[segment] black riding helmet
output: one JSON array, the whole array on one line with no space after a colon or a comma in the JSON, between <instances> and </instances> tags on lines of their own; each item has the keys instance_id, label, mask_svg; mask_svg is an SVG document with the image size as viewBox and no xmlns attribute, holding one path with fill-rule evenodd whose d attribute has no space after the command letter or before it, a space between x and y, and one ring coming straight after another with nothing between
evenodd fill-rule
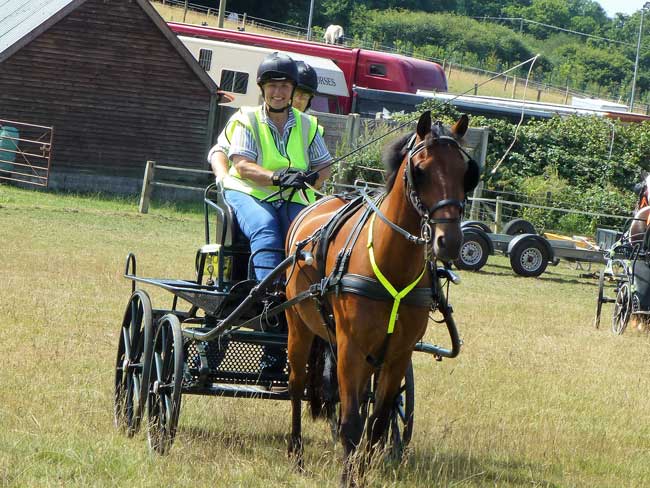
<instances>
[{"instance_id":1,"label":"black riding helmet","mask_svg":"<svg viewBox=\"0 0 650 488\"><path fill-rule=\"evenodd\" d=\"M298 70L295 62L292 58L285 54L274 52L266 57L260 64L257 71L257 83L264 97L264 91L263 84L269 81L282 81L287 80L292 82L295 88L298 82ZM288 109L290 105L280 110L267 107L270 112L282 112Z\"/></svg>"},{"instance_id":2,"label":"black riding helmet","mask_svg":"<svg viewBox=\"0 0 650 488\"><path fill-rule=\"evenodd\" d=\"M318 89L318 79L316 71L311 66L306 63L302 61L296 61L298 72L298 81L297 86L303 90L315 94Z\"/></svg>"},{"instance_id":3,"label":"black riding helmet","mask_svg":"<svg viewBox=\"0 0 650 488\"><path fill-rule=\"evenodd\" d=\"M287 80L292 81L295 86L298 82L298 72L296 62L287 55L275 52L266 57L260 64L257 71L257 84L261 86L265 82L273 80Z\"/></svg>"}]
</instances>

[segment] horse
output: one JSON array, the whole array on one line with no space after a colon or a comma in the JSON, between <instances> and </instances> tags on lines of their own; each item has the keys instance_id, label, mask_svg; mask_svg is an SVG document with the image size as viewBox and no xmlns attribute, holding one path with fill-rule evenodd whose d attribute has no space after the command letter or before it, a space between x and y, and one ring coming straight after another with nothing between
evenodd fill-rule
<instances>
[{"instance_id":1,"label":"horse","mask_svg":"<svg viewBox=\"0 0 650 488\"><path fill-rule=\"evenodd\" d=\"M342 44L344 37L344 32L343 28L339 25L329 25L326 30L324 35L324 39L326 44Z\"/></svg>"},{"instance_id":2,"label":"horse","mask_svg":"<svg viewBox=\"0 0 650 488\"><path fill-rule=\"evenodd\" d=\"M302 211L291 225L286 242L287 254L308 242L318 251L313 259L299 261L293 269L287 271L286 297L289 301L325 279L331 284L340 266L342 253L346 256L345 276L362 276L361 280L381 276L381 282L400 290L417 285L416 290L425 288L431 298L432 275L426 271L436 259L449 263L457 258L463 239L460 224L465 197L477 184L479 177L478 165L457 143L467 131L468 119L464 114L449 131L440 123L432 124L430 111L420 115L415 134L401 137L390 146L384 158L388 170L386 189L381 198L373 201L367 194L356 208L350 206L351 202L339 197L325 198ZM344 447L344 462L341 483L346 486L356 484L353 455L360 444L364 427L360 409L369 379L376 373L377 383L373 413L369 419L367 437L370 454L379 447L387 431L389 414L410 361L415 344L422 338L427 326L431 306L416 306L396 300L380 301L373 297L342 291L334 292L327 286L321 292L320 301L302 301L287 310L288 333L289 385L292 413L288 453L302 469L301 403L307 386L312 404L312 417L322 411L311 378L316 375L317 343L335 352L336 379L339 386L340 410L339 437Z\"/></svg>"}]
</instances>

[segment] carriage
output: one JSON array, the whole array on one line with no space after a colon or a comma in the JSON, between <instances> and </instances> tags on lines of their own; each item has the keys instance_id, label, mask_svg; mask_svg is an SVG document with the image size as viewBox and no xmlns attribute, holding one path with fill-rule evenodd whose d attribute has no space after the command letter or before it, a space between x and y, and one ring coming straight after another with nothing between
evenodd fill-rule
<instances>
[{"instance_id":1,"label":"carriage","mask_svg":"<svg viewBox=\"0 0 650 488\"><path fill-rule=\"evenodd\" d=\"M650 207L645 207L626 223L624 232L614 233L615 242L604 252L605 262L605 268L599 272L597 303L594 325L599 328L603 303L614 303L611 328L614 334L619 335L623 333L631 321L639 325L645 324L650 316L650 228L646 228L647 214Z\"/></svg>"},{"instance_id":2,"label":"carriage","mask_svg":"<svg viewBox=\"0 0 650 488\"><path fill-rule=\"evenodd\" d=\"M308 262L314 258L308 250L300 249L288 256L262 281L256 281L249 245L238 229L232 213L219 186L212 184L204 192L205 244L196 253L195 278L190 280L148 278L137 275L136 257L132 254L127 255L124 277L131 282L131 293L122 322L115 368L115 424L130 436L137 432L145 415L149 449L162 454L168 451L175 438L183 395L190 394L272 400L288 400L287 334L284 311L300 301L312 299L318 290L314 288L288 301L276 280L299 261ZM452 271L442 266L432 270L436 280L432 288L438 294L433 301L438 323L445 323L452 344L450 349L419 341L414 350L427 353L439 360L458 356L461 344L447 299L448 284L460 281ZM387 441L390 452L400 454L412 437L414 416L414 383L412 366L409 365L390 414L390 427ZM160 287L173 295L170 308L154 308L149 295L142 286ZM371 377L361 409L362 416L366 419L372 414L374 381ZM337 436L338 420L336 410L329 415L332 434ZM268 369L268 357L281 362L281 368ZM329 198L355 199L353 192ZM267 251L285 253L281 248Z\"/></svg>"}]
</instances>

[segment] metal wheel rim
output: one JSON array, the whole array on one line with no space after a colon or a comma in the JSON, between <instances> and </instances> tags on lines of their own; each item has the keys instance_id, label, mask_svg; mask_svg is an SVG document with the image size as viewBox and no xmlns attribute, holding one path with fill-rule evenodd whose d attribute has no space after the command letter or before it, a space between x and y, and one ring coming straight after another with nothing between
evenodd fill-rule
<instances>
[{"instance_id":1,"label":"metal wheel rim","mask_svg":"<svg viewBox=\"0 0 650 488\"><path fill-rule=\"evenodd\" d=\"M114 407L114 422L116 427L126 430L127 435L132 436L139 430L144 404L144 399L141 395L144 378L147 369L144 365L147 343L152 325L151 302L143 291L136 291L129 301L121 326L115 370Z\"/></svg>"},{"instance_id":2,"label":"metal wheel rim","mask_svg":"<svg viewBox=\"0 0 650 488\"><path fill-rule=\"evenodd\" d=\"M470 266L475 265L479 263L483 256L483 252L482 248L478 242L474 241L468 241L462 245L460 253L462 262Z\"/></svg>"},{"instance_id":3,"label":"metal wheel rim","mask_svg":"<svg viewBox=\"0 0 650 488\"><path fill-rule=\"evenodd\" d=\"M630 305L630 288L628 283L622 283L617 293L613 317L612 320L612 330L614 334L619 335L624 332L630 317L631 308Z\"/></svg>"},{"instance_id":4,"label":"metal wheel rim","mask_svg":"<svg viewBox=\"0 0 650 488\"><path fill-rule=\"evenodd\" d=\"M522 253L520 257L520 263L523 269L530 272L533 272L539 269L542 264L543 260L542 254L540 250L536 248L526 248Z\"/></svg>"},{"instance_id":5,"label":"metal wheel rim","mask_svg":"<svg viewBox=\"0 0 650 488\"><path fill-rule=\"evenodd\" d=\"M150 449L162 454L166 453L171 446L175 436L180 408L180 391L182 375L182 371L176 368L178 354L182 355L182 346L177 349L174 333L174 327L170 318L164 316L155 336L151 358L151 371L147 398L148 416L148 440Z\"/></svg>"}]
</instances>

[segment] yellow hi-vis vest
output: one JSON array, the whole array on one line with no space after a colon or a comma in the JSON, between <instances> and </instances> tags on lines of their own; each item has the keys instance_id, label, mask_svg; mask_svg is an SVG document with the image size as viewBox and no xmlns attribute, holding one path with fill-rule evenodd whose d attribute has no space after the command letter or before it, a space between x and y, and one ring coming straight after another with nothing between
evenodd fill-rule
<instances>
[{"instance_id":1,"label":"yellow hi-vis vest","mask_svg":"<svg viewBox=\"0 0 650 488\"><path fill-rule=\"evenodd\" d=\"M318 127L315 117L304 114L292 107L296 125L291 128L286 150L288 158L283 156L276 147L271 131L267 124L262 122L262 106L252 108L243 106L231 119L226 128L226 135L230 141L237 123L250 130L255 139L258 150L257 163L264 168L273 171L289 167L304 171L309 170L309 160L308 149L316 134ZM276 186L262 186L240 176L233 164L229 170L229 175L223 180L224 188L240 191L262 200L280 189ZM300 191L293 192L292 202L306 205L314 202L316 198L312 190L306 190L307 202ZM278 194L268 200L288 199L293 190L287 188L282 195Z\"/></svg>"}]
</instances>

